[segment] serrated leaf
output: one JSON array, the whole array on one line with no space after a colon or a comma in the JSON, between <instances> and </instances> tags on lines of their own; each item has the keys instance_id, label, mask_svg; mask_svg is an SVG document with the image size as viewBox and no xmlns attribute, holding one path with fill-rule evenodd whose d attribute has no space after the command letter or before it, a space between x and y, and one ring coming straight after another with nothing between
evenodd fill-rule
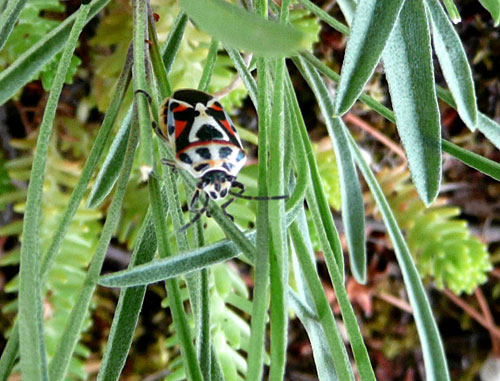
<instances>
[{"instance_id":1,"label":"serrated leaf","mask_svg":"<svg viewBox=\"0 0 500 381\"><path fill-rule=\"evenodd\" d=\"M347 44L339 83L335 100L334 110L335 116L341 116L349 110L361 93L365 85L375 69L402 6L404 0L361 0L358 4L352 23L350 36Z\"/></svg>"},{"instance_id":2,"label":"serrated leaf","mask_svg":"<svg viewBox=\"0 0 500 381\"><path fill-rule=\"evenodd\" d=\"M257 55L273 57L279 57L295 55L303 46L303 33L288 25L282 25L276 22L266 20L239 7L222 0L180 0L181 6L198 27L227 46L251 52Z\"/></svg>"},{"instance_id":3,"label":"serrated leaf","mask_svg":"<svg viewBox=\"0 0 500 381\"><path fill-rule=\"evenodd\" d=\"M428 205L435 199L439 191L441 176L441 133L439 109L435 90L429 29L425 9L423 3L416 1L407 1L403 7L382 56L391 95L391 100L395 113L398 131L405 149L413 181L422 200Z\"/></svg>"},{"instance_id":4,"label":"serrated leaf","mask_svg":"<svg viewBox=\"0 0 500 381\"><path fill-rule=\"evenodd\" d=\"M472 130L476 129L477 117L477 109L474 85L471 70L460 39L445 11L438 0L425 0L430 17L432 28L432 34L435 51L439 61L441 69L455 101L457 105L457 110L461 118L468 127Z\"/></svg>"},{"instance_id":5,"label":"serrated leaf","mask_svg":"<svg viewBox=\"0 0 500 381\"><path fill-rule=\"evenodd\" d=\"M494 26L497 27L500 23L500 1L498 0L479 0L483 7L488 10L494 20Z\"/></svg>"}]
</instances>

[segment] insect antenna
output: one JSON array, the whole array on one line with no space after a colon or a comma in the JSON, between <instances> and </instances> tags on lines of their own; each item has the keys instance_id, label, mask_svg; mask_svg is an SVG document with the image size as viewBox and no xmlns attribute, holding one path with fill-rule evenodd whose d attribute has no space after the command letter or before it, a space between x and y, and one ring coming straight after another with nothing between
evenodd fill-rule
<instances>
[{"instance_id":1,"label":"insect antenna","mask_svg":"<svg viewBox=\"0 0 500 381\"><path fill-rule=\"evenodd\" d=\"M245 193L245 188L244 184L237 181L233 181L231 186L237 188L241 189L237 192L233 192L230 189L228 193L234 197L249 200L266 201L273 200L288 199L289 195L273 196L255 196L243 195L244 191Z\"/></svg>"},{"instance_id":2,"label":"insect antenna","mask_svg":"<svg viewBox=\"0 0 500 381\"><path fill-rule=\"evenodd\" d=\"M274 200L288 199L289 197L288 195L272 196L256 196L244 195L238 192L234 192L230 191L228 193L234 197L249 200L265 201Z\"/></svg>"}]
</instances>

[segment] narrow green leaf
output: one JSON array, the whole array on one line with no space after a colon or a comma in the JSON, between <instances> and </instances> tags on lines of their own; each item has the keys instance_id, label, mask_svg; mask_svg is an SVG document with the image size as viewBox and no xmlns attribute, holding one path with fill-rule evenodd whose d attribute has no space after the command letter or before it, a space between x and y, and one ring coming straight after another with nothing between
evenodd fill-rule
<instances>
[{"instance_id":1,"label":"narrow green leaf","mask_svg":"<svg viewBox=\"0 0 500 381\"><path fill-rule=\"evenodd\" d=\"M484 157L462 148L448 141L444 140L442 141L443 150L464 163L465 164L499 181L500 181L500 164Z\"/></svg>"},{"instance_id":2,"label":"narrow green leaf","mask_svg":"<svg viewBox=\"0 0 500 381\"><path fill-rule=\"evenodd\" d=\"M170 95L172 91L170 83L167 77L170 67L168 71L166 70L157 36L155 22L153 14L151 8L148 3L148 31L149 39L152 43L150 47L150 57L152 65L157 67L161 66L163 69L155 71L157 83L160 88L160 93L164 99L165 98ZM176 30L172 28L169 34L170 39L171 33Z\"/></svg>"},{"instance_id":3,"label":"narrow green leaf","mask_svg":"<svg viewBox=\"0 0 500 381\"><path fill-rule=\"evenodd\" d=\"M247 67L243 59L238 51L234 49L226 47L225 48L240 76L256 109L258 108L257 85L253 77Z\"/></svg>"},{"instance_id":4,"label":"narrow green leaf","mask_svg":"<svg viewBox=\"0 0 500 381\"><path fill-rule=\"evenodd\" d=\"M500 150L500 125L492 119L483 113L478 112L478 121L476 126L478 130L482 133ZM455 109L457 109L457 106L450 92L447 90L437 85L437 93L439 98L445 102L450 106Z\"/></svg>"},{"instance_id":5,"label":"narrow green leaf","mask_svg":"<svg viewBox=\"0 0 500 381\"><path fill-rule=\"evenodd\" d=\"M171 279L166 281L166 287L169 298L169 304L176 332L179 339L181 352L188 379L195 381L202 381L203 379L193 343L191 337L191 333L184 310L183 304L177 279ZM168 239L168 232L166 224L166 214L165 207L168 203L170 208L170 201L164 205L161 199L158 181L155 176L151 176L149 180L149 189L156 235L158 242L158 249L161 258L167 258L172 256L172 251ZM193 309L197 307L193 306Z\"/></svg>"},{"instance_id":6,"label":"narrow green leaf","mask_svg":"<svg viewBox=\"0 0 500 381\"><path fill-rule=\"evenodd\" d=\"M170 32L166 42L162 48L162 53L164 65L166 73L170 72L172 66L181 44L183 35L188 21L188 17L182 10L178 15ZM159 72L159 70L155 70L155 73ZM163 96L168 96L171 94L167 94Z\"/></svg>"},{"instance_id":7,"label":"narrow green leaf","mask_svg":"<svg viewBox=\"0 0 500 381\"><path fill-rule=\"evenodd\" d=\"M126 60L110 104L105 116L101 127L90 152L77 184L69 200L68 205L53 237L50 247L43 256L40 267L40 280L42 289L47 276L70 224L82 199L108 139L110 135L124 96L124 94L130 82L132 61L131 50ZM13 365L13 360L7 360L11 356L16 357L19 349L19 340L18 325L16 321L6 350L2 353L2 357L0 361L0 380L3 381L7 377ZM8 361L9 365L4 364L4 358ZM5 378L3 376L1 372L5 372Z\"/></svg>"},{"instance_id":8,"label":"narrow green leaf","mask_svg":"<svg viewBox=\"0 0 500 381\"><path fill-rule=\"evenodd\" d=\"M73 24L77 16L77 11L61 23L25 52L13 63L7 68L0 73L0 105L2 105L22 87L32 79L34 74L41 68L56 54L63 49ZM107 5L110 0L95 0L91 2L90 9L85 24L89 22L97 13Z\"/></svg>"},{"instance_id":9,"label":"narrow green leaf","mask_svg":"<svg viewBox=\"0 0 500 381\"><path fill-rule=\"evenodd\" d=\"M128 288L121 291L119 300L117 305L106 348L96 380L118 380L129 351L141 309L146 289L145 285ZM150 208L145 218L139 234L140 239L136 242L129 266L130 270L142 264L150 262L153 258L156 251L157 242Z\"/></svg>"},{"instance_id":10,"label":"narrow green leaf","mask_svg":"<svg viewBox=\"0 0 500 381\"><path fill-rule=\"evenodd\" d=\"M299 57L295 62L304 77L308 82L315 95L325 120L329 135L335 152L335 156L337 160L341 192L342 208L342 216L344 224L349 251L351 267L352 272L357 281L363 283L366 281L366 259L365 236L364 209L360 183L354 166L354 162L347 141L342 120L339 118L332 118L333 112L333 105L328 91L319 74L315 68L303 59Z\"/></svg>"},{"instance_id":11,"label":"narrow green leaf","mask_svg":"<svg viewBox=\"0 0 500 381\"><path fill-rule=\"evenodd\" d=\"M291 289L288 296L291 309L293 310L306 330L312 348L314 360L319 380L322 381L338 381L338 379L334 363L329 351L324 331L319 323L319 319L310 308L304 308L304 304L300 303L301 300Z\"/></svg>"},{"instance_id":12,"label":"narrow green leaf","mask_svg":"<svg viewBox=\"0 0 500 381\"><path fill-rule=\"evenodd\" d=\"M374 71L403 4L403 0L363 0L358 3L352 23L350 36L346 48L340 79L335 99L334 116L341 116L349 110L362 92L365 85Z\"/></svg>"},{"instance_id":13,"label":"narrow green leaf","mask_svg":"<svg viewBox=\"0 0 500 381\"><path fill-rule=\"evenodd\" d=\"M326 11L319 7L309 0L298 0L299 4L300 3L307 9L329 25L334 29L340 32L345 35L349 35L349 27L339 21L333 17L329 15Z\"/></svg>"},{"instance_id":14,"label":"narrow green leaf","mask_svg":"<svg viewBox=\"0 0 500 381\"><path fill-rule=\"evenodd\" d=\"M134 114L132 128L126 151L125 161L118 180L115 193L107 214L106 222L105 222L99 242L88 269L84 283L78 298L72 310L62 336L57 346L56 352L49 365L50 381L56 381L64 379L73 353L80 336L85 316L90 304L99 276L109 243L119 221L121 208L128 181L131 171L139 135L137 123L137 116Z\"/></svg>"},{"instance_id":15,"label":"narrow green leaf","mask_svg":"<svg viewBox=\"0 0 500 381\"><path fill-rule=\"evenodd\" d=\"M149 92L146 78L145 51L146 45L145 40L147 24L146 13L146 0L135 0L133 3L133 54L134 58L133 71L133 80L135 100L137 106L140 130L139 162L142 180L147 180L153 168L153 147L152 132L149 107L146 97L142 94L137 94L137 90Z\"/></svg>"},{"instance_id":16,"label":"narrow green leaf","mask_svg":"<svg viewBox=\"0 0 500 381\"><path fill-rule=\"evenodd\" d=\"M18 18L26 3L26 0L10 0L7 4L6 8L3 11L0 16L0 50L2 49L8 38Z\"/></svg>"},{"instance_id":17,"label":"narrow green leaf","mask_svg":"<svg viewBox=\"0 0 500 381\"><path fill-rule=\"evenodd\" d=\"M478 120L477 129L481 132L500 150L500 125L490 118L482 113L478 113Z\"/></svg>"},{"instance_id":18,"label":"narrow green leaf","mask_svg":"<svg viewBox=\"0 0 500 381\"><path fill-rule=\"evenodd\" d=\"M180 0L181 6L198 27L226 45L230 47L251 52L258 55L273 57L295 55L303 46L303 33L289 25L282 25L276 22L266 20L239 7L223 0ZM220 27L223 19L224 27Z\"/></svg>"},{"instance_id":19,"label":"narrow green leaf","mask_svg":"<svg viewBox=\"0 0 500 381\"><path fill-rule=\"evenodd\" d=\"M383 60L396 119L397 128L405 149L412 178L421 199L428 205L436 198L439 191L441 176L441 134L440 117L435 88L430 39L430 34L424 4L418 1L407 1L404 5L382 55Z\"/></svg>"},{"instance_id":20,"label":"narrow green leaf","mask_svg":"<svg viewBox=\"0 0 500 381\"><path fill-rule=\"evenodd\" d=\"M203 91L207 91L212 75L215 65L216 58L217 56L217 52L219 44L217 40L212 39L208 54L206 60L201 78L198 87L199 90Z\"/></svg>"},{"instance_id":21,"label":"narrow green leaf","mask_svg":"<svg viewBox=\"0 0 500 381\"><path fill-rule=\"evenodd\" d=\"M446 152L474 168L475 168L496 179L496 164L490 160L480 156L462 148L458 149L454 149L455 145L452 143L443 139L442 142L442 149ZM483 114L479 113L478 123L477 128L482 132L500 149L500 126L495 121ZM395 116L393 112L370 96L366 94L362 94L360 100L390 121L394 123L396 122ZM338 81L338 74L334 72L310 54L303 56L324 74L334 82ZM437 87L439 98L446 102L452 107L456 108L455 102L449 92L440 87Z\"/></svg>"},{"instance_id":22,"label":"narrow green leaf","mask_svg":"<svg viewBox=\"0 0 500 381\"><path fill-rule=\"evenodd\" d=\"M327 343L335 366L336 372L340 380L354 380L354 376L352 370L349 360L345 353L345 348L334 317L329 304L314 263L309 254L297 221L294 221L290 227L290 234L301 269L303 273L316 310L319 321L324 332Z\"/></svg>"},{"instance_id":23,"label":"narrow green leaf","mask_svg":"<svg viewBox=\"0 0 500 381\"><path fill-rule=\"evenodd\" d=\"M472 130L476 129L477 117L477 109L474 85L470 67L460 39L449 19L445 11L438 0L425 0L431 19L433 40L435 51L439 61L441 69L455 101L457 105L457 110L461 118L468 127Z\"/></svg>"},{"instance_id":24,"label":"narrow green leaf","mask_svg":"<svg viewBox=\"0 0 500 381\"><path fill-rule=\"evenodd\" d=\"M254 263L254 287L252 307L251 332L248 355L247 381L259 381L262 377L265 346L266 320L269 294L270 250L269 219L269 203L258 203L257 208L257 220L256 251ZM258 154L259 158L258 167L258 188L259 196L268 195L267 179L268 175L268 137L270 106L268 101L270 89L267 80L268 62L260 56L257 61L258 89L255 103L258 111L259 133L259 139ZM261 2L263 9L260 10L267 16L267 3ZM250 75L251 81L248 83L253 84L253 79ZM242 66L246 71L246 66Z\"/></svg>"},{"instance_id":25,"label":"narrow green leaf","mask_svg":"<svg viewBox=\"0 0 500 381\"><path fill-rule=\"evenodd\" d=\"M239 255L240 251L234 243L228 240L224 240L214 244L195 249L187 253L178 254L172 257L156 260L130 269L117 272L103 276L99 279L99 284L108 287L130 287L150 284L173 278L208 267L212 265L226 261ZM255 243L255 231L246 234L246 238Z\"/></svg>"},{"instance_id":26,"label":"narrow green leaf","mask_svg":"<svg viewBox=\"0 0 500 381\"><path fill-rule=\"evenodd\" d=\"M90 6L82 4L77 12L76 20L72 27L57 69L42 120L30 177L23 228L23 241L21 247L20 284L19 291L19 331L20 337L21 371L23 378L37 380L48 380L47 363L43 330L43 322L41 300L41 286L39 268L39 235L43 189L47 157L51 133L59 99L72 55L85 22Z\"/></svg>"},{"instance_id":27,"label":"narrow green leaf","mask_svg":"<svg viewBox=\"0 0 500 381\"><path fill-rule=\"evenodd\" d=\"M132 106L131 106L118 132L115 137L111 146L107 154L103 165L98 174L87 201L87 206L90 208L94 208L101 204L111 191L118 178L125 158L125 154L131 126L132 110Z\"/></svg>"},{"instance_id":28,"label":"narrow green leaf","mask_svg":"<svg viewBox=\"0 0 500 381\"><path fill-rule=\"evenodd\" d=\"M356 1L354 0L337 0L337 2L348 24L350 25L354 16L356 8Z\"/></svg>"},{"instance_id":29,"label":"narrow green leaf","mask_svg":"<svg viewBox=\"0 0 500 381\"><path fill-rule=\"evenodd\" d=\"M422 347L425 367L426 371L426 379L444 381L449 380L449 376L443 347L433 315L419 275L405 241L387 201L369 166L364 159L354 140L346 130L351 148L357 163L376 201L385 223L394 246L396 257L400 266L411 306L416 323Z\"/></svg>"},{"instance_id":30,"label":"narrow green leaf","mask_svg":"<svg viewBox=\"0 0 500 381\"><path fill-rule=\"evenodd\" d=\"M270 270L270 332L271 336L270 347L270 365L269 378L276 380L283 379L285 371L288 321L288 307L286 287L288 283L288 250L286 229L284 217L285 213L285 200L277 200L269 203L268 214L271 241ZM284 161L285 153L285 127L284 92L285 58L277 58L274 63L274 73L273 99L269 135L269 156L268 195L283 195L285 191ZM280 21L283 26L288 22L290 0L283 0L281 5Z\"/></svg>"},{"instance_id":31,"label":"narrow green leaf","mask_svg":"<svg viewBox=\"0 0 500 381\"><path fill-rule=\"evenodd\" d=\"M500 23L500 2L497 0L479 0L483 7L488 10L494 20L494 26L497 27Z\"/></svg>"},{"instance_id":32,"label":"narrow green leaf","mask_svg":"<svg viewBox=\"0 0 500 381\"><path fill-rule=\"evenodd\" d=\"M292 255L293 273L295 278L297 291L298 295L289 289L289 300L291 308L295 312L307 331L308 336L310 340L318 376L320 380L324 381L329 380L338 380L338 378L325 334L325 333L319 322L319 317L317 316L312 297L308 287L296 255ZM304 239L304 244L311 261L315 261L315 257L310 238L310 234L304 210L302 210L297 219L297 223ZM342 352L347 356L345 349Z\"/></svg>"},{"instance_id":33,"label":"narrow green leaf","mask_svg":"<svg viewBox=\"0 0 500 381\"><path fill-rule=\"evenodd\" d=\"M8 378L11 372L18 354L19 348L19 328L18 321L17 319L13 327L12 332L4 349L1 356L0 361L0 381L7 381Z\"/></svg>"},{"instance_id":34,"label":"narrow green leaf","mask_svg":"<svg viewBox=\"0 0 500 381\"><path fill-rule=\"evenodd\" d=\"M111 100L110 105L104 117L102 124L76 186L71 196L64 214L55 233L50 246L46 253L43 257L41 265L41 274L42 284L44 284L46 278L62 243L65 235L88 186L89 182L103 152L114 125L125 96L126 91L131 81L132 53L130 47L126 59ZM126 152L126 145L122 150Z\"/></svg>"},{"instance_id":35,"label":"narrow green leaf","mask_svg":"<svg viewBox=\"0 0 500 381\"><path fill-rule=\"evenodd\" d=\"M287 92L288 106L292 115L291 122L293 132L293 136L296 161L307 167L299 170L308 176L311 186L305 189L307 202L311 211L315 213L317 218L313 220L321 246L326 258L333 257L337 266L339 267L340 272L344 277L344 265L342 249L338 232L335 226L329 204L324 190L314 152L300 109L293 87L290 77L287 74ZM302 145L304 151L300 150Z\"/></svg>"},{"instance_id":36,"label":"narrow green leaf","mask_svg":"<svg viewBox=\"0 0 500 381\"><path fill-rule=\"evenodd\" d=\"M461 18L457 8L453 0L443 0L443 2L449 15L452 20L453 23L456 24L460 22Z\"/></svg>"}]
</instances>

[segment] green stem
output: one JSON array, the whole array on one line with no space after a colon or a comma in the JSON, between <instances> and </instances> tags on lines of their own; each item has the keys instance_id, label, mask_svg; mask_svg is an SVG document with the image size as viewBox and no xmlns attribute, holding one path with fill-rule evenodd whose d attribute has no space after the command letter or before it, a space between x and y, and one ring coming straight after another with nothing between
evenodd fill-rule
<instances>
[{"instance_id":1,"label":"green stem","mask_svg":"<svg viewBox=\"0 0 500 381\"><path fill-rule=\"evenodd\" d=\"M86 313L88 309L99 278L100 273L109 243L119 221L121 208L123 200L132 168L138 140L137 114L134 113L132 129L131 130L124 162L119 178L117 182L115 194L108 210L107 217L94 256L93 256L81 291L76 303L72 310L62 336L58 344L55 354L50 363L49 368L50 380L62 380L65 376L74 350L79 339Z\"/></svg>"},{"instance_id":2,"label":"green stem","mask_svg":"<svg viewBox=\"0 0 500 381\"><path fill-rule=\"evenodd\" d=\"M146 76L145 56L146 16L146 0L133 0L133 16L134 20L133 37L133 53L134 57L133 72L133 78L135 98L137 105L140 128L140 150L139 155L141 175L143 180L147 180L153 168L153 152L152 133L150 117L147 100L143 94L136 93L138 90L148 92Z\"/></svg>"},{"instance_id":3,"label":"green stem","mask_svg":"<svg viewBox=\"0 0 500 381\"><path fill-rule=\"evenodd\" d=\"M41 125L29 183L23 229L23 240L21 248L20 282L19 293L19 330L20 336L21 370L23 378L37 380L48 380L46 352L44 342L40 277L39 268L39 234L44 178L51 133L59 99L71 58L89 11L89 5L82 5L78 11L77 19L73 25L57 69L45 110Z\"/></svg>"},{"instance_id":4,"label":"green stem","mask_svg":"<svg viewBox=\"0 0 500 381\"><path fill-rule=\"evenodd\" d=\"M185 314L177 278L165 281L169 300L169 304L176 332L179 339L182 357L186 366L187 375L189 380L203 381L203 379L192 340L189 325ZM166 224L166 217L161 199L158 181L155 176L151 176L149 183L149 189L158 244L159 253L161 258L171 257L173 254L168 239L168 230Z\"/></svg>"}]
</instances>

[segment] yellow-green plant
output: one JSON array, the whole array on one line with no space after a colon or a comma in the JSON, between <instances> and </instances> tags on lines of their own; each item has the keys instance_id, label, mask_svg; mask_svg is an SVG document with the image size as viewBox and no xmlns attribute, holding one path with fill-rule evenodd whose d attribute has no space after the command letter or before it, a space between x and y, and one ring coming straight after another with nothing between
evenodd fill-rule
<instances>
[{"instance_id":1,"label":"yellow-green plant","mask_svg":"<svg viewBox=\"0 0 500 381\"><path fill-rule=\"evenodd\" d=\"M422 347L426 378L449 380L445 354L426 293L396 219L380 187L341 117L358 98L397 124L420 197L429 204L439 192L441 150L500 180L499 165L441 139L431 53L433 45L452 95L441 89L438 95L457 109L460 116L471 129L478 128L498 144L497 125L477 110L471 72L461 44L439 1L368 0L351 5L352 14L344 13L352 28L347 27L307 0L298 1L316 16L349 36L341 78L310 53L306 51L304 34L290 25L290 2L255 1L254 7L245 7L221 0L179 0L181 9L162 54L148 0L134 0L132 12L132 42L102 125L53 241L44 257L53 259L96 168L132 77L134 96L129 132L122 149L113 152L109 179L96 186L96 194L105 195L116 188L80 293L66 323L54 357L47 365L41 304L43 285L52 261L39 263L39 230L48 148L58 100L81 29L109 0L91 0L41 40L0 74L0 104L6 101L30 79L40 64L62 51L43 118L31 170L23 229L20 270L19 318L0 361L0 379L6 379L19 352L23 378L64 380L84 325L84 319L99 281L102 285L123 287L97 379L119 379L132 341L147 284L164 280L186 378L198 381L209 375L218 378L210 321L209 266L240 255L255 268L246 379L261 380L266 350L267 315L270 327L270 379L283 379L285 370L289 307L297 313L310 337L320 378L354 379L353 362L361 380L375 380L375 374L345 287L343 255L306 126L284 58L290 57L315 95L337 158L342 214L352 273L359 282L366 281L366 257L363 200L356 165L373 194L393 242ZM192 238L180 230L185 222L177 188L180 176L188 194L194 190L197 181L183 171L174 172L159 165L159 158L175 159L173 149L154 138L151 126L161 101L171 95L173 87L169 78L185 29L181 24L189 17L212 38L198 87L207 91L220 43L237 71L257 111L259 122L257 193L261 196L284 194L291 183L289 200L257 204L256 232L239 230L214 202L209 200L210 215L229 239L207 246L201 222L194 224ZM100 277L105 254L118 223L134 160L138 160L149 194L149 207L137 237L130 265L126 271ZM350 359L317 271L304 213L304 198L308 205L338 302L354 359ZM384 58L396 116L361 92L385 51ZM196 331L191 329L179 281L186 283ZM293 260L297 289L288 286L289 258ZM339 83L334 99L320 73ZM0 16L14 26L19 13L7 12ZM253 51L254 61L247 65L239 50ZM0 42L12 31L0 23ZM9 0L8 9L22 6L24 0ZM350 0L341 0L343 10ZM177 245L169 244L173 234ZM434 45L430 40L431 24Z\"/></svg>"},{"instance_id":2,"label":"yellow-green plant","mask_svg":"<svg viewBox=\"0 0 500 381\"><path fill-rule=\"evenodd\" d=\"M83 203L78 209L61 246L60 251L49 273L45 287L46 293L43 302L45 339L48 359L51 359L56 351L56 347L62 336L61 328L67 320L84 281L86 269L95 250L102 225L100 221L102 214L99 210L87 209ZM45 254L50 245L55 231L68 202L69 197L81 173L82 158L89 152L83 141L90 138L82 125L75 126L75 121L59 119L68 129L79 128L81 140L64 139L62 145L52 138L47 159L47 173L44 182L44 191L47 196L43 200L41 209L40 250ZM26 153L21 158L9 160L6 164L10 178L20 181L27 181L33 158L30 153L33 149L36 137L33 133L29 138L11 142L12 146ZM70 377L77 379L87 379L84 363L91 352L81 343L76 349L69 368ZM12 187L1 196L15 203L13 208L17 213L24 214L26 206L24 202L25 193ZM0 265L14 265L19 263L20 255L19 247L3 256ZM18 235L22 242L22 226L16 222L3 226L2 230L10 235ZM5 287L7 293L17 293L19 289L19 277L15 276ZM1 312L11 314L16 312L18 303L5 305ZM85 330L91 326L90 312L88 309L85 313ZM70 152L75 156L73 160L69 160L62 156ZM72 141L71 146L66 143Z\"/></svg>"},{"instance_id":3,"label":"yellow-green plant","mask_svg":"<svg viewBox=\"0 0 500 381\"><path fill-rule=\"evenodd\" d=\"M447 287L457 294L464 292L470 293L487 280L487 272L493 268L489 260L490 256L485 244L477 237L472 235L465 220L457 218L461 213L460 208L445 204L445 199L439 199L427 208L419 198L415 188L410 182L410 175L408 171L398 168L394 170L384 169L378 173L377 177L393 211L400 227L405 230L407 242L421 276L430 278L439 289Z\"/></svg>"}]
</instances>

